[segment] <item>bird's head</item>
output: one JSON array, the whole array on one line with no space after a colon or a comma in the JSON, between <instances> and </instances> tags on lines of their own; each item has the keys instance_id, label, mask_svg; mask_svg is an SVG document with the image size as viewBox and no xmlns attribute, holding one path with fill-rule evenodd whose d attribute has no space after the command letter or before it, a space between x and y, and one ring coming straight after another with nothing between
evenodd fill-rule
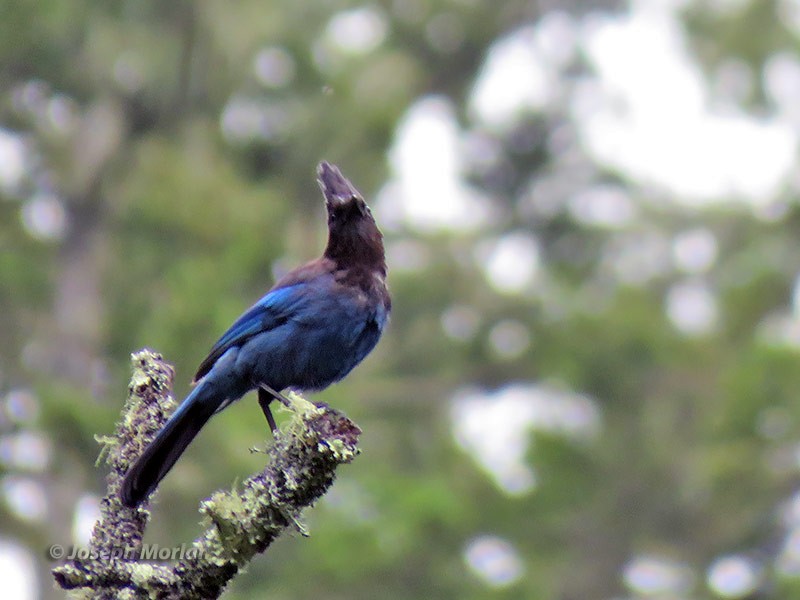
<instances>
[{"instance_id":1,"label":"bird's head","mask_svg":"<svg viewBox=\"0 0 800 600\"><path fill-rule=\"evenodd\" d=\"M328 218L329 238L325 256L334 260L342 266L350 266L360 264L366 267L386 270L382 235L375 222L370 209L359 192L341 173L336 166L323 161L318 166L318 180L325 199Z\"/></svg>"}]
</instances>

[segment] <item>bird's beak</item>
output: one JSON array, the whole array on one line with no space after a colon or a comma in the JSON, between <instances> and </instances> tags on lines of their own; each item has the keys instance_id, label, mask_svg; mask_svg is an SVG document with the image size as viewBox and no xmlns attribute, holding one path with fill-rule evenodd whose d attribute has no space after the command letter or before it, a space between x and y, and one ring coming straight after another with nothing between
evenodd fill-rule
<instances>
[{"instance_id":1,"label":"bird's beak","mask_svg":"<svg viewBox=\"0 0 800 600\"><path fill-rule=\"evenodd\" d=\"M336 166L324 161L319 164L317 171L319 184L326 201L326 205L330 208L347 203L355 198L361 198L360 194L354 187L342 174Z\"/></svg>"}]
</instances>

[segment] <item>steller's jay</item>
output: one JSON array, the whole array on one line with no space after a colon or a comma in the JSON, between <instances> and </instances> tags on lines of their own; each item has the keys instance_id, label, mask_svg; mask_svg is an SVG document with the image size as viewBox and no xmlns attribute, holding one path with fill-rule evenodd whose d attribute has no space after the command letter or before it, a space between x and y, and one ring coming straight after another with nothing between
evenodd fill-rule
<instances>
[{"instance_id":1,"label":"steller's jay","mask_svg":"<svg viewBox=\"0 0 800 600\"><path fill-rule=\"evenodd\" d=\"M254 305L239 318L217 342L199 368L195 377L196 386L126 474L120 492L122 504L134 508L150 495L210 417L255 388L259 392L259 402L272 429L276 427L268 405L283 389L320 390L345 377L376 345L389 316L391 304L385 280L387 271L382 236L367 205L359 193L335 166L322 161L318 168L319 183L325 198L329 232L327 247L321 257L285 275Z\"/></svg>"}]
</instances>

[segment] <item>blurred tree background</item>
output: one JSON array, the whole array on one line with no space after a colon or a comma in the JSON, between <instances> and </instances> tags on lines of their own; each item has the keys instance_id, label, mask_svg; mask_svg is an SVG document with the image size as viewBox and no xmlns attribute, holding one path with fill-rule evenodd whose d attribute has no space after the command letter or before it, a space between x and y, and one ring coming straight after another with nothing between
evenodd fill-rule
<instances>
[{"instance_id":1,"label":"blurred tree background","mask_svg":"<svg viewBox=\"0 0 800 600\"><path fill-rule=\"evenodd\" d=\"M125 397L130 352L150 345L176 365L176 396L183 397L195 368L217 336L285 270L317 255L325 243L324 213L313 170L321 158L337 163L371 202L386 236L395 311L379 348L346 381L317 396L348 413L363 429L363 455L342 471L331 493L306 515L313 537L284 539L234 582L226 598L527 598L544 600L790 598L800 593L800 274L797 142L800 131L800 3L795 0L634 0L623 2L432 0L207 2L0 0L0 579L4 598L60 598L52 586L46 548L85 542L104 486L93 435L110 432ZM270 437L251 397L212 420L160 489L149 541L171 546L194 538L199 499L259 469L260 457L247 451Z\"/></svg>"}]
</instances>

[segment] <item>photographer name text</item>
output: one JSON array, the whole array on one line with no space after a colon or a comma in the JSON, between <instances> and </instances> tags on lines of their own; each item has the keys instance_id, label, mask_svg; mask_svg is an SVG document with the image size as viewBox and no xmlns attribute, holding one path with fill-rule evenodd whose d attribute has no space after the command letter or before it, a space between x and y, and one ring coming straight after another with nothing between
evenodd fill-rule
<instances>
[{"instance_id":1,"label":"photographer name text","mask_svg":"<svg viewBox=\"0 0 800 600\"><path fill-rule=\"evenodd\" d=\"M83 546L65 546L58 544L53 544L47 549L47 554L50 559L58 561L63 560L111 560L116 559L130 561L178 561L188 559L195 559L201 557L203 553L201 549L189 544L183 544L176 546L163 546L156 544L144 544L140 547L115 547L99 549Z\"/></svg>"}]
</instances>

